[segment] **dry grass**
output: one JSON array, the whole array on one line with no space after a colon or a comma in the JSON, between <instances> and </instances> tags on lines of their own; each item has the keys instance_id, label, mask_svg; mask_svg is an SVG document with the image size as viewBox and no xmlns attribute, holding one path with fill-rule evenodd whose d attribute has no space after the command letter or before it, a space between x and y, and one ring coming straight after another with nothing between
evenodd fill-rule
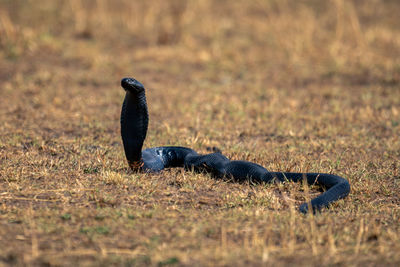
<instances>
[{"instance_id":1,"label":"dry grass","mask_svg":"<svg viewBox=\"0 0 400 267\"><path fill-rule=\"evenodd\" d=\"M400 5L397 1L317 1L313 0L287 1L166 1L44 0L38 1L0 0L0 195L0 261L5 264L24 265L171 265L345 265L398 265L400 261L400 139L400 37L398 17ZM151 122L146 147L167 144L188 146L204 152L215 145L231 158L254 161L276 171L313 171L335 173L349 179L353 189L349 197L334 204L333 208L315 216L303 216L296 210L300 202L319 193L317 188L308 191L299 184L271 185L238 184L176 169L155 175L133 174L127 170L119 133L119 115L123 94L118 80L125 76L132 76L142 81L147 88Z\"/></svg>"}]
</instances>

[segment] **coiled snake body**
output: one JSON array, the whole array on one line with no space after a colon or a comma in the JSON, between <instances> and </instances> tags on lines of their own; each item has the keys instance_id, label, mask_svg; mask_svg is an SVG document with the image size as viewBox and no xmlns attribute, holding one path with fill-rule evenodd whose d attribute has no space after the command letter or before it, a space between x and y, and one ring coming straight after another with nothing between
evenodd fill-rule
<instances>
[{"instance_id":1,"label":"coiled snake body","mask_svg":"<svg viewBox=\"0 0 400 267\"><path fill-rule=\"evenodd\" d=\"M124 88L126 93L121 112L121 132L126 158L131 169L136 171L151 172L159 172L165 168L176 167L182 167L193 170L210 172L218 177L230 177L237 181L242 181L250 179L254 182L292 181L299 182L306 178L308 184L318 184L324 186L327 190L317 197L311 200L311 205L313 212L317 211L337 200L345 197L349 194L350 188L349 182L345 179L336 175L320 173L271 172L259 165L251 162L243 161L232 161L220 153L213 153L205 155L201 155L189 148L184 147L166 146L149 148L142 151L143 143L146 137L148 125L148 113L144 86L139 82L132 78L123 78L120 85ZM304 203L300 205L299 210L304 213L308 213L308 203Z\"/></svg>"}]
</instances>

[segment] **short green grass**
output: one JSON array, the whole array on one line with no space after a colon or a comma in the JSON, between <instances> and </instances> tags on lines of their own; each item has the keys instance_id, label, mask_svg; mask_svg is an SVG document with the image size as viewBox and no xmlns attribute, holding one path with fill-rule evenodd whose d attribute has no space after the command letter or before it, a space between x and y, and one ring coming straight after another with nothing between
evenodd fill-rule
<instances>
[{"instance_id":1,"label":"short green grass","mask_svg":"<svg viewBox=\"0 0 400 267\"><path fill-rule=\"evenodd\" d=\"M210 266L255 265L399 265L400 245L400 37L398 27L399 4L395 1L210 1L142 1L68 0L15 1L0 0L0 261L6 265L95 265L160 266L181 265ZM208 175L173 169L157 174L130 173L125 160L119 130L119 114L124 93L118 81L127 76L138 78L147 89L150 118L150 125L145 147L164 145L183 145L207 154L215 146L231 158L255 162L275 171L327 172L347 177L352 187L351 195L320 214L305 216L297 211L299 204L319 194L319 187L306 188L299 184L259 185L218 180Z\"/></svg>"}]
</instances>

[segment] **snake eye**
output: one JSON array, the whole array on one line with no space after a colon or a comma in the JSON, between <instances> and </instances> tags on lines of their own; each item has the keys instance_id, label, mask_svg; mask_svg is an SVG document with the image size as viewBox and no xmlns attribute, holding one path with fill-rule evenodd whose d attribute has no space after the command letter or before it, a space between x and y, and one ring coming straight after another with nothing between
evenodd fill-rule
<instances>
[{"instance_id":1,"label":"snake eye","mask_svg":"<svg viewBox=\"0 0 400 267\"><path fill-rule=\"evenodd\" d=\"M125 90L130 91L136 92L138 93L144 90L145 90L143 85L140 82L133 78L123 78L121 81L121 85Z\"/></svg>"}]
</instances>

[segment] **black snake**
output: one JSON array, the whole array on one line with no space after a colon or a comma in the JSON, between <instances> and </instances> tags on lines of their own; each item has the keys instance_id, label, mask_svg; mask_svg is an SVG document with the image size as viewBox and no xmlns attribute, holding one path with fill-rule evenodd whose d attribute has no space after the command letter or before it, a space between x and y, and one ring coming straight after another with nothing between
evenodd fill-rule
<instances>
[{"instance_id":1,"label":"black snake","mask_svg":"<svg viewBox=\"0 0 400 267\"><path fill-rule=\"evenodd\" d=\"M189 148L173 146L165 146L149 148L142 151L143 143L146 137L149 119L144 86L139 82L132 78L123 78L120 85L124 88L126 93L121 112L121 133L126 157L128 161L130 168L135 171L152 172L159 172L165 168L174 167L183 167L186 169L198 171L207 171L218 177L225 177L232 178L236 181L244 181L249 179L254 182L264 182L268 183L276 181L282 182L287 181L301 182L305 177L308 184L318 184L325 187L326 191L317 197L311 200L311 205L313 212L318 211L322 208L329 206L332 202L345 197L350 193L350 184L346 179L332 174L312 173L271 172L259 165L251 162L243 161L232 161L220 153L213 153L205 155L201 155ZM302 203L299 208L300 212L307 213L309 203Z\"/></svg>"}]
</instances>

